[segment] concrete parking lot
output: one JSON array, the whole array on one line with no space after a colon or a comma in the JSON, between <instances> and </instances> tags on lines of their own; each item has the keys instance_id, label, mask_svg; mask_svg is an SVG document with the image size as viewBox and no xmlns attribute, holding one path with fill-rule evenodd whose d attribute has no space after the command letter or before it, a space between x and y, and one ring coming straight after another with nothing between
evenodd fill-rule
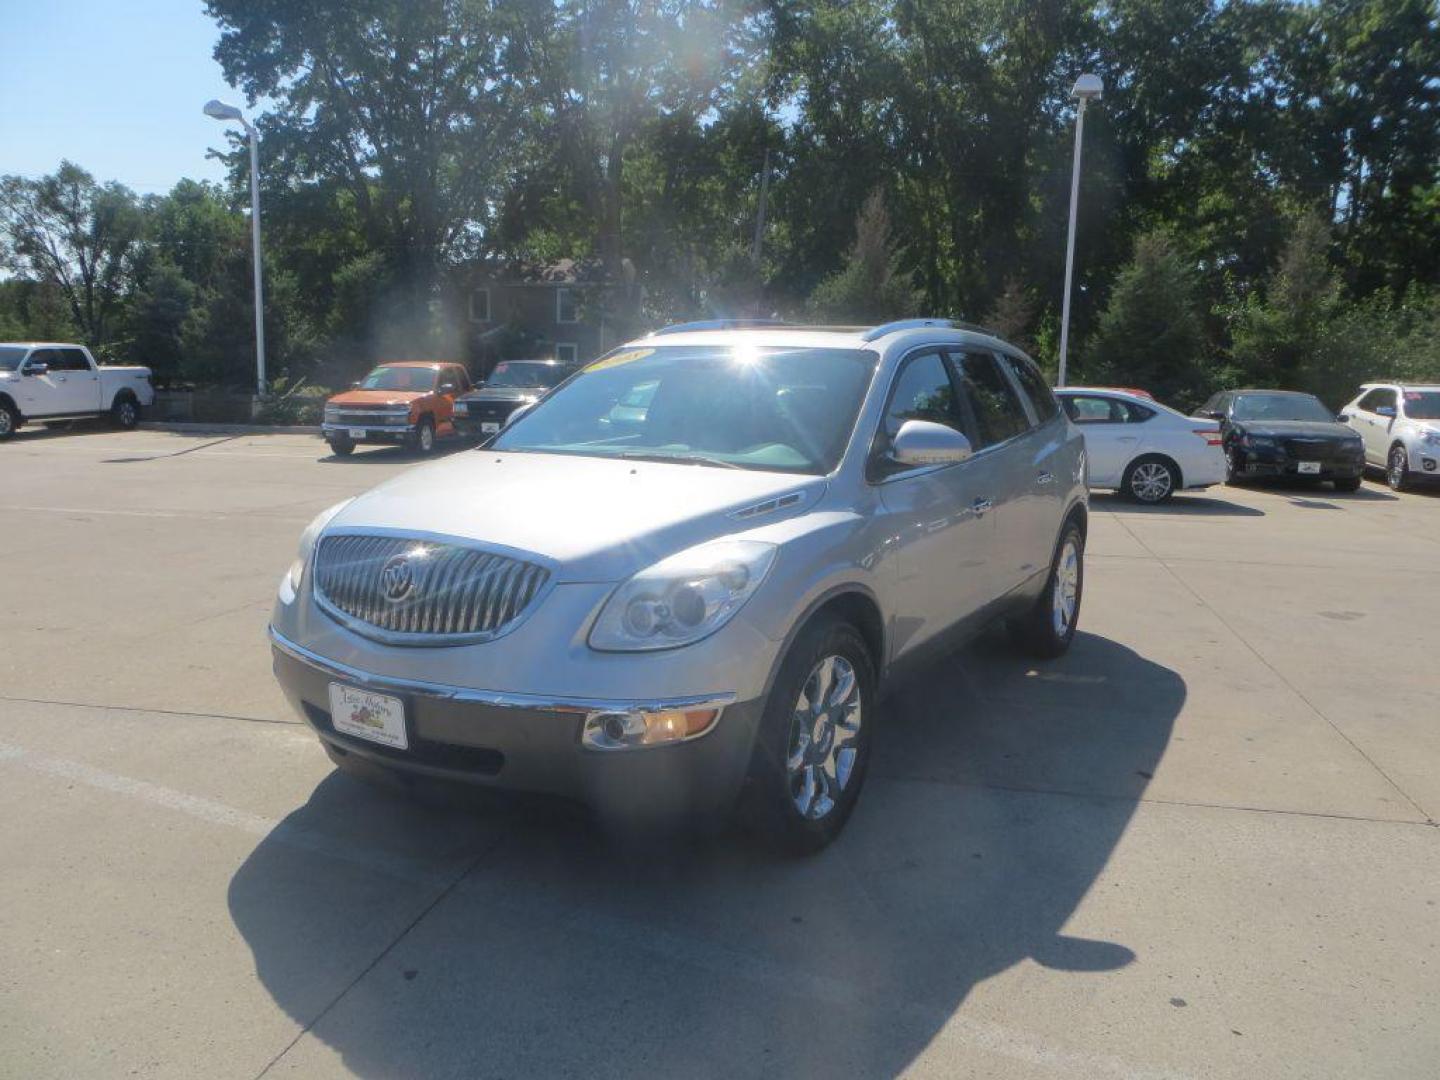
<instances>
[{"instance_id":1,"label":"concrete parking lot","mask_svg":"<svg viewBox=\"0 0 1440 1080\"><path fill-rule=\"evenodd\" d=\"M1082 634L1066 659L1036 667L987 637L904 689L890 706L866 794L841 842L811 861L778 862L737 838L657 849L614 845L577 814L537 804L415 805L339 777L273 686L264 631L274 585L313 513L415 463L391 449L331 460L315 437L25 431L0 449L0 505L6 543L0 640L0 1077L554 1076L1432 1077L1440 1073L1440 683L1436 659L1440 495L1227 488L1142 510L1105 495L1094 499Z\"/></svg>"}]
</instances>

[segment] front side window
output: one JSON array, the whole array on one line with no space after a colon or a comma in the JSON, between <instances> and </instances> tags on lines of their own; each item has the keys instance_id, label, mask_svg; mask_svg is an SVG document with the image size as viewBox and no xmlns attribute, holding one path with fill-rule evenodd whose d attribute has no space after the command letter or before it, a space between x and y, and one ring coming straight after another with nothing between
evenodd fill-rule
<instances>
[{"instance_id":1,"label":"front side window","mask_svg":"<svg viewBox=\"0 0 1440 1080\"><path fill-rule=\"evenodd\" d=\"M972 440L976 450L1003 442L1028 430L1029 420L1021 403L991 354L979 352L953 352L950 358L956 372L963 401L974 414L975 436Z\"/></svg>"},{"instance_id":2,"label":"front side window","mask_svg":"<svg viewBox=\"0 0 1440 1080\"><path fill-rule=\"evenodd\" d=\"M1383 406L1394 408L1396 404L1396 394L1394 390L1389 388L1375 388L1366 394L1359 403L1359 408L1373 413Z\"/></svg>"},{"instance_id":3,"label":"front side window","mask_svg":"<svg viewBox=\"0 0 1440 1080\"><path fill-rule=\"evenodd\" d=\"M1053 393L1038 370L1033 364L1023 359L1005 354L1003 360L1017 380L1030 402L1039 423L1043 424L1058 414L1058 407Z\"/></svg>"},{"instance_id":4,"label":"front side window","mask_svg":"<svg viewBox=\"0 0 1440 1080\"><path fill-rule=\"evenodd\" d=\"M437 369L424 367L381 366L372 370L360 384L360 389L371 390L415 391L432 391L437 383Z\"/></svg>"},{"instance_id":5,"label":"front side window","mask_svg":"<svg viewBox=\"0 0 1440 1080\"><path fill-rule=\"evenodd\" d=\"M884 422L884 432L887 440L893 440L903 423L911 419L941 424L963 432L963 424L958 409L950 376L939 353L931 352L909 358L895 380Z\"/></svg>"},{"instance_id":6,"label":"front side window","mask_svg":"<svg viewBox=\"0 0 1440 1080\"><path fill-rule=\"evenodd\" d=\"M869 350L710 345L631 348L609 355L585 367L500 434L487 448L492 450L672 461L758 470L819 474L831 471L843 455L878 357Z\"/></svg>"}]
</instances>

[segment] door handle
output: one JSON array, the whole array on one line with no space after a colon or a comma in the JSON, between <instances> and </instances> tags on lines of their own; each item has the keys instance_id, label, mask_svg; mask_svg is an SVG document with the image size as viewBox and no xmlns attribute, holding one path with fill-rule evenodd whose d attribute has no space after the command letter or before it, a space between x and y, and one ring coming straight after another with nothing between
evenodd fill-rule
<instances>
[{"instance_id":1,"label":"door handle","mask_svg":"<svg viewBox=\"0 0 1440 1080\"><path fill-rule=\"evenodd\" d=\"M1053 474L1047 471L1043 471L1037 474L1036 480L1037 484L1044 485L1052 483L1055 480Z\"/></svg>"},{"instance_id":2,"label":"door handle","mask_svg":"<svg viewBox=\"0 0 1440 1080\"><path fill-rule=\"evenodd\" d=\"M66 382L67 378L62 375L58 375L60 376L56 376L56 381L61 382Z\"/></svg>"},{"instance_id":3,"label":"door handle","mask_svg":"<svg viewBox=\"0 0 1440 1080\"><path fill-rule=\"evenodd\" d=\"M972 503L972 509L977 518L982 516L993 508L993 500L988 497L978 497Z\"/></svg>"}]
</instances>

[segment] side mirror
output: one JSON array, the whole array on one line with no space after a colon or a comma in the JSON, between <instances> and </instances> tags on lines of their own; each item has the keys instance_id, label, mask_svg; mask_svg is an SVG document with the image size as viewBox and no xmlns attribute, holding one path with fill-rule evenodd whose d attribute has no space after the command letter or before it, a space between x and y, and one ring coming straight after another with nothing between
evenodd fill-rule
<instances>
[{"instance_id":1,"label":"side mirror","mask_svg":"<svg viewBox=\"0 0 1440 1080\"><path fill-rule=\"evenodd\" d=\"M941 465L962 462L973 456L973 448L965 435L947 426L920 420L908 420L903 423L893 439L889 457L895 462L905 466Z\"/></svg>"},{"instance_id":2,"label":"side mirror","mask_svg":"<svg viewBox=\"0 0 1440 1080\"><path fill-rule=\"evenodd\" d=\"M1389 418L1394 418L1397 414L1396 407L1383 405L1377 407L1375 411L1377 415Z\"/></svg>"},{"instance_id":3,"label":"side mirror","mask_svg":"<svg viewBox=\"0 0 1440 1080\"><path fill-rule=\"evenodd\" d=\"M49 367L48 363L41 361L31 361L26 364L23 371L23 375L34 376L41 376L47 374Z\"/></svg>"},{"instance_id":4,"label":"side mirror","mask_svg":"<svg viewBox=\"0 0 1440 1080\"><path fill-rule=\"evenodd\" d=\"M362 384L362 380L355 380L350 384L352 388L360 388Z\"/></svg>"},{"instance_id":5,"label":"side mirror","mask_svg":"<svg viewBox=\"0 0 1440 1080\"><path fill-rule=\"evenodd\" d=\"M1224 414L1218 411L1201 409L1192 414L1194 417L1199 418L1219 421L1224 419Z\"/></svg>"}]
</instances>

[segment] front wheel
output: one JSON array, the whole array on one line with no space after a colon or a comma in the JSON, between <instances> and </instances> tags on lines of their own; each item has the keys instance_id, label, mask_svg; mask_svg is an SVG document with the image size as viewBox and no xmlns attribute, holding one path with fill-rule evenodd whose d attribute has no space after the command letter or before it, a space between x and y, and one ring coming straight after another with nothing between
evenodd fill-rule
<instances>
[{"instance_id":1,"label":"front wheel","mask_svg":"<svg viewBox=\"0 0 1440 1080\"><path fill-rule=\"evenodd\" d=\"M1170 463L1160 458L1140 458L1131 464L1126 471L1122 481L1122 492L1132 500L1144 504L1155 505L1165 502L1174 494L1179 482L1177 471Z\"/></svg>"},{"instance_id":2,"label":"front wheel","mask_svg":"<svg viewBox=\"0 0 1440 1080\"><path fill-rule=\"evenodd\" d=\"M132 397L125 397L116 401L112 407L111 414L113 425L122 430L130 430L136 427L140 418L140 409L138 404Z\"/></svg>"},{"instance_id":3,"label":"front wheel","mask_svg":"<svg viewBox=\"0 0 1440 1080\"><path fill-rule=\"evenodd\" d=\"M355 441L347 436L339 436L329 441L329 446L333 455L341 457L348 456L353 453L356 447Z\"/></svg>"},{"instance_id":4,"label":"front wheel","mask_svg":"<svg viewBox=\"0 0 1440 1080\"><path fill-rule=\"evenodd\" d=\"M8 404L0 401L0 441L11 439L19 425L17 415Z\"/></svg>"},{"instance_id":5,"label":"front wheel","mask_svg":"<svg viewBox=\"0 0 1440 1080\"><path fill-rule=\"evenodd\" d=\"M1084 541L1078 524L1070 520L1064 528L1052 562L1052 568L1044 590L1026 614L1010 621L1012 636L1025 651L1041 659L1054 659L1067 651L1075 636L1083 593L1084 571Z\"/></svg>"},{"instance_id":6,"label":"front wheel","mask_svg":"<svg viewBox=\"0 0 1440 1080\"><path fill-rule=\"evenodd\" d=\"M748 777L744 801L751 823L765 841L790 854L809 854L824 848L840 834L858 799L868 765L874 714L876 668L862 634L851 624L839 618L823 618L806 628L790 649L766 703Z\"/></svg>"},{"instance_id":7,"label":"front wheel","mask_svg":"<svg viewBox=\"0 0 1440 1080\"><path fill-rule=\"evenodd\" d=\"M1387 462L1386 479L1390 489L1399 492L1405 491L1409 487L1408 456L1403 446L1397 445L1391 449Z\"/></svg>"},{"instance_id":8,"label":"front wheel","mask_svg":"<svg viewBox=\"0 0 1440 1080\"><path fill-rule=\"evenodd\" d=\"M410 438L410 449L423 456L429 456L434 451L436 438L434 422L427 417L421 420L415 432Z\"/></svg>"}]
</instances>

